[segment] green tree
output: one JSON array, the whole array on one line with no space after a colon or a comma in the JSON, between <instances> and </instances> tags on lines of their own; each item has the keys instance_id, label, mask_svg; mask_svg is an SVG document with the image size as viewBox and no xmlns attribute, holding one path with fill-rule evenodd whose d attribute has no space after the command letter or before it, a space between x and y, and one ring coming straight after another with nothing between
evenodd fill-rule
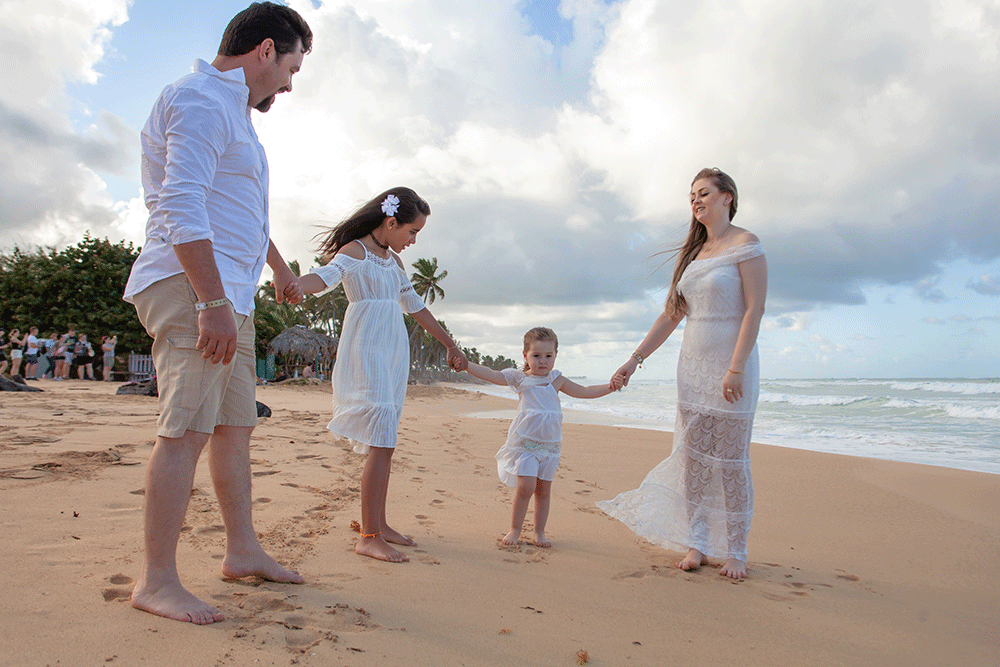
<instances>
[{"instance_id":1,"label":"green tree","mask_svg":"<svg viewBox=\"0 0 1000 667\"><path fill-rule=\"evenodd\" d=\"M37 326L42 334L49 332L63 333L72 325L97 345L102 335L118 335L118 351L149 352L151 341L139 322L132 305L123 301L122 297L131 267L140 251L131 244L94 238L87 232L82 241L61 251L51 247L27 250L16 247L9 255L0 255L0 326L8 330L16 326L26 332L29 326Z\"/></svg>"},{"instance_id":2,"label":"green tree","mask_svg":"<svg viewBox=\"0 0 1000 667\"><path fill-rule=\"evenodd\" d=\"M437 297L444 298L445 294L440 284L449 272L445 270L438 274L438 261L435 257L430 260L422 257L411 265L417 270L411 275L411 281L415 290L423 299L425 303L434 303Z\"/></svg>"}]
</instances>

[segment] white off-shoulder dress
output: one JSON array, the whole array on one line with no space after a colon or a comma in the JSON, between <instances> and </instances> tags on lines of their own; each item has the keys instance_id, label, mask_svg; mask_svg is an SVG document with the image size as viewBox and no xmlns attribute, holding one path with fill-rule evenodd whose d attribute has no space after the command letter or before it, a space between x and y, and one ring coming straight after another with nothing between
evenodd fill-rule
<instances>
[{"instance_id":1,"label":"white off-shoulder dress","mask_svg":"<svg viewBox=\"0 0 1000 667\"><path fill-rule=\"evenodd\" d=\"M362 260L341 253L325 266L312 269L327 286L324 293L343 283L348 302L332 376L333 416L327 428L334 433L349 439L356 453L367 454L370 447L395 448L409 371L409 343L401 312L412 313L425 309L425 305L394 258L383 259L365 249L366 257Z\"/></svg>"},{"instance_id":2,"label":"white off-shoulder dress","mask_svg":"<svg viewBox=\"0 0 1000 667\"><path fill-rule=\"evenodd\" d=\"M501 371L509 387L518 397L516 414L509 428L507 440L495 456L501 481L511 487L516 487L520 475L537 477L547 481L552 481L560 460L562 435L562 414L558 393L552 384L562 375L558 370L551 370L546 376L531 376L518 369L509 368Z\"/></svg>"},{"instance_id":3,"label":"white off-shoulder dress","mask_svg":"<svg viewBox=\"0 0 1000 667\"><path fill-rule=\"evenodd\" d=\"M612 500L597 502L597 506L654 544L682 552L693 547L709 557L748 560L747 540L753 512L753 490L749 454L753 421L759 395L759 360L756 344L746 364L743 376L743 396L735 403L729 403L723 396L722 384L732 358L746 309L738 264L765 254L758 241L736 246L724 255L690 262L677 286L684 297L688 308L677 374L677 412L672 453L648 474L638 489L622 493Z\"/></svg>"}]
</instances>

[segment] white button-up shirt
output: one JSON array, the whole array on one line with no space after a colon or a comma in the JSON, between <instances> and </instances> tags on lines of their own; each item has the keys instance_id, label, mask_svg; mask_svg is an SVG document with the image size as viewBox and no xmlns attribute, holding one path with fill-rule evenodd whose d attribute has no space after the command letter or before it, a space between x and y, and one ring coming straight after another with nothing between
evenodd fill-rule
<instances>
[{"instance_id":1,"label":"white button-up shirt","mask_svg":"<svg viewBox=\"0 0 1000 667\"><path fill-rule=\"evenodd\" d=\"M268 164L251 122L249 95L242 68L221 72L205 61L197 60L191 73L163 90L142 132L142 179L149 215L144 246L134 264L123 296L126 301L156 282L184 272L172 246L206 239L212 241L214 255L226 294L237 313L248 315L254 310L254 294L266 259L269 242L268 200Z\"/></svg>"}]
</instances>

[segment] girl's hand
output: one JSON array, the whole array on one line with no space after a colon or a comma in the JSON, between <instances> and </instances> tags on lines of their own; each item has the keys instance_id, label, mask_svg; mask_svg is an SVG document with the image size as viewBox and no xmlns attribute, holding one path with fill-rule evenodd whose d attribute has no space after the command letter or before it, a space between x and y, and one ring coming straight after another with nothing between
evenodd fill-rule
<instances>
[{"instance_id":1,"label":"girl's hand","mask_svg":"<svg viewBox=\"0 0 1000 667\"><path fill-rule=\"evenodd\" d=\"M628 385L629 379L634 373L639 364L638 360L633 357L631 357L625 364L616 371L612 378L611 382L612 386L617 386L617 391Z\"/></svg>"},{"instance_id":2,"label":"girl's hand","mask_svg":"<svg viewBox=\"0 0 1000 667\"><path fill-rule=\"evenodd\" d=\"M731 403L735 403L741 399L743 395L743 377L742 373L735 373L731 371L727 371L723 381L723 393L725 400Z\"/></svg>"}]
</instances>

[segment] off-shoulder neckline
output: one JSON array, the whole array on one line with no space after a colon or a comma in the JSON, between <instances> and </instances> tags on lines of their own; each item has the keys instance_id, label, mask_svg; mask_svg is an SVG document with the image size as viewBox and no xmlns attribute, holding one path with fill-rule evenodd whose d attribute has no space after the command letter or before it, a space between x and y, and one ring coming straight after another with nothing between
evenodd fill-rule
<instances>
[{"instance_id":1,"label":"off-shoulder neckline","mask_svg":"<svg viewBox=\"0 0 1000 667\"><path fill-rule=\"evenodd\" d=\"M733 245L720 254L705 258L699 259L695 259L690 263L708 261L723 258L733 254L738 249L747 246L760 245L759 240L753 240Z\"/></svg>"}]
</instances>

